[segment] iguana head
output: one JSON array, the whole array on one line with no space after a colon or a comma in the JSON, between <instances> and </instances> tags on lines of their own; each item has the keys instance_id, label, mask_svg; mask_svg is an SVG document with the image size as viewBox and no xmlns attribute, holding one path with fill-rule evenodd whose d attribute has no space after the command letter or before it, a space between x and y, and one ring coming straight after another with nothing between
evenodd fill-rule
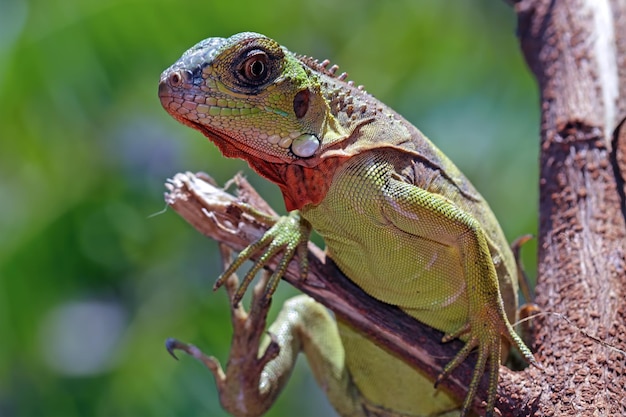
<instances>
[{"instance_id":1,"label":"iguana head","mask_svg":"<svg viewBox=\"0 0 626 417\"><path fill-rule=\"evenodd\" d=\"M160 76L159 93L162 105L175 119L200 131L217 145L225 156L244 159L259 173L278 185L283 192L288 209L300 208L304 205L321 201L332 179L335 168L347 158L364 150L376 147L410 143L410 134L397 114L368 95L361 87L345 81L346 74L336 75L336 66L328 68L328 61L321 62L293 54L273 40L259 34L247 32L227 38L209 38L195 45Z\"/></svg>"},{"instance_id":2,"label":"iguana head","mask_svg":"<svg viewBox=\"0 0 626 417\"><path fill-rule=\"evenodd\" d=\"M174 118L202 132L219 146L225 155L247 159L246 156L254 156L268 162L291 162L312 157L319 151L325 137L336 137L338 133L328 136L329 108L322 96L319 77L291 53L269 38L255 33L241 33L228 38L209 38L192 47L173 65L162 73L159 88L159 95L163 106Z\"/></svg>"}]
</instances>

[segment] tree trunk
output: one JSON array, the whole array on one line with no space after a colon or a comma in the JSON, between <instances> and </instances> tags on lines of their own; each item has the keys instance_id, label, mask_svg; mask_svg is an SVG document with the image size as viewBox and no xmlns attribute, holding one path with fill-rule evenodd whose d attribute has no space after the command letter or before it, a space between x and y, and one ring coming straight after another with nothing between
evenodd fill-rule
<instances>
[{"instance_id":1,"label":"tree trunk","mask_svg":"<svg viewBox=\"0 0 626 417\"><path fill-rule=\"evenodd\" d=\"M556 315L546 314L538 321L534 349L545 370L528 370L529 381L541 385L541 397L526 400L532 402L535 415L626 415L626 355L588 337L593 335L612 346L626 350L626 239L624 177L626 173L626 132L619 124L626 116L626 0L529 0L516 3L521 46L526 59L538 82L541 95L540 217L539 236L539 263L536 301L542 311L558 313L568 318L569 322Z\"/></svg>"}]
</instances>

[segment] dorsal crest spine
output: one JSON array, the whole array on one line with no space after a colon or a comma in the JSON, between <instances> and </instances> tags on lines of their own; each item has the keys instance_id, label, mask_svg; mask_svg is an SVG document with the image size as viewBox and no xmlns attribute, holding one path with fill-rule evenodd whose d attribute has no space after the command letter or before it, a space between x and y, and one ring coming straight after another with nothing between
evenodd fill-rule
<instances>
[{"instance_id":1,"label":"dorsal crest spine","mask_svg":"<svg viewBox=\"0 0 626 417\"><path fill-rule=\"evenodd\" d=\"M313 70L338 80L346 83L351 86L355 85L352 80L347 80L348 76L348 72L342 72L338 74L339 66L335 64L331 65L330 60L326 59L320 62L319 60L309 56L301 55L297 55L297 58L308 67ZM364 85L357 85L358 90L365 92Z\"/></svg>"}]
</instances>

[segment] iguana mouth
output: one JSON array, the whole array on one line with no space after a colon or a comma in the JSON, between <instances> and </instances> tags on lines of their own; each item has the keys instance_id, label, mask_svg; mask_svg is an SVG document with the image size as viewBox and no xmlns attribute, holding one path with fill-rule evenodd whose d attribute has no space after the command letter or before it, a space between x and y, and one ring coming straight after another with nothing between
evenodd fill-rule
<instances>
[{"instance_id":1,"label":"iguana mouth","mask_svg":"<svg viewBox=\"0 0 626 417\"><path fill-rule=\"evenodd\" d=\"M222 153L227 157L244 159L250 163L253 161L257 164L269 165L277 163L288 163L293 161L286 161L278 156L273 156L269 154L265 154L262 159L259 155L259 152L245 142L216 129L214 129L209 125L198 122L185 119L181 115L175 118L182 123L199 131L219 148Z\"/></svg>"},{"instance_id":2,"label":"iguana mouth","mask_svg":"<svg viewBox=\"0 0 626 417\"><path fill-rule=\"evenodd\" d=\"M230 136L219 131L220 130L211 129L209 125L207 125L197 122L187 120L181 117L179 120L183 123L199 131L207 138L214 143L224 151L222 148L228 145L227 144L239 149L244 153L248 154L245 149L241 149L246 147L242 145L239 141L235 140ZM242 155L237 155L240 157Z\"/></svg>"},{"instance_id":3,"label":"iguana mouth","mask_svg":"<svg viewBox=\"0 0 626 417\"><path fill-rule=\"evenodd\" d=\"M198 130L205 136L214 142L222 141L227 142L231 142L231 137L222 133L217 130L212 129L207 125L202 124L198 122L188 121L188 125Z\"/></svg>"}]
</instances>

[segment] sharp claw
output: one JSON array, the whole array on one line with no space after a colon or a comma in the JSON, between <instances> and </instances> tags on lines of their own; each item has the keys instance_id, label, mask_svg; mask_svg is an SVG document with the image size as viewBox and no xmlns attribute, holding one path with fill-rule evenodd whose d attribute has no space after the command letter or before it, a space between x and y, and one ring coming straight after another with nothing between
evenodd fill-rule
<instances>
[{"instance_id":1,"label":"sharp claw","mask_svg":"<svg viewBox=\"0 0 626 417\"><path fill-rule=\"evenodd\" d=\"M520 236L511 243L511 247L513 251L519 251L519 248L523 245L535 237L534 236L533 234L526 234L521 236Z\"/></svg>"},{"instance_id":2,"label":"sharp claw","mask_svg":"<svg viewBox=\"0 0 626 417\"><path fill-rule=\"evenodd\" d=\"M175 350L179 349L183 349L181 347L182 342L181 342L176 339L172 338L168 338L165 343L165 346L168 352L174 359L178 360L178 358L175 353Z\"/></svg>"},{"instance_id":3,"label":"sharp claw","mask_svg":"<svg viewBox=\"0 0 626 417\"><path fill-rule=\"evenodd\" d=\"M445 378L445 376L444 376L440 373L437 377L433 385L435 389L438 389L439 385Z\"/></svg>"},{"instance_id":4,"label":"sharp claw","mask_svg":"<svg viewBox=\"0 0 626 417\"><path fill-rule=\"evenodd\" d=\"M250 274L247 274L244 278L241 284L232 297L232 305L235 309L237 307L243 298L248 288L250 283L254 277L255 276L249 277Z\"/></svg>"},{"instance_id":5,"label":"sharp claw","mask_svg":"<svg viewBox=\"0 0 626 417\"><path fill-rule=\"evenodd\" d=\"M276 335L268 331L264 332L270 337L270 343L262 356L258 361L263 369L267 363L278 357L280 350L280 345L278 342Z\"/></svg>"},{"instance_id":6,"label":"sharp claw","mask_svg":"<svg viewBox=\"0 0 626 417\"><path fill-rule=\"evenodd\" d=\"M226 281L228 277L224 274L226 273L222 273L215 282L213 286L213 291L216 291L223 286Z\"/></svg>"},{"instance_id":7,"label":"sharp claw","mask_svg":"<svg viewBox=\"0 0 626 417\"><path fill-rule=\"evenodd\" d=\"M239 307L239 305L244 295L242 292L242 294L238 294L238 293L234 295L232 302L232 307L235 308Z\"/></svg>"}]
</instances>

